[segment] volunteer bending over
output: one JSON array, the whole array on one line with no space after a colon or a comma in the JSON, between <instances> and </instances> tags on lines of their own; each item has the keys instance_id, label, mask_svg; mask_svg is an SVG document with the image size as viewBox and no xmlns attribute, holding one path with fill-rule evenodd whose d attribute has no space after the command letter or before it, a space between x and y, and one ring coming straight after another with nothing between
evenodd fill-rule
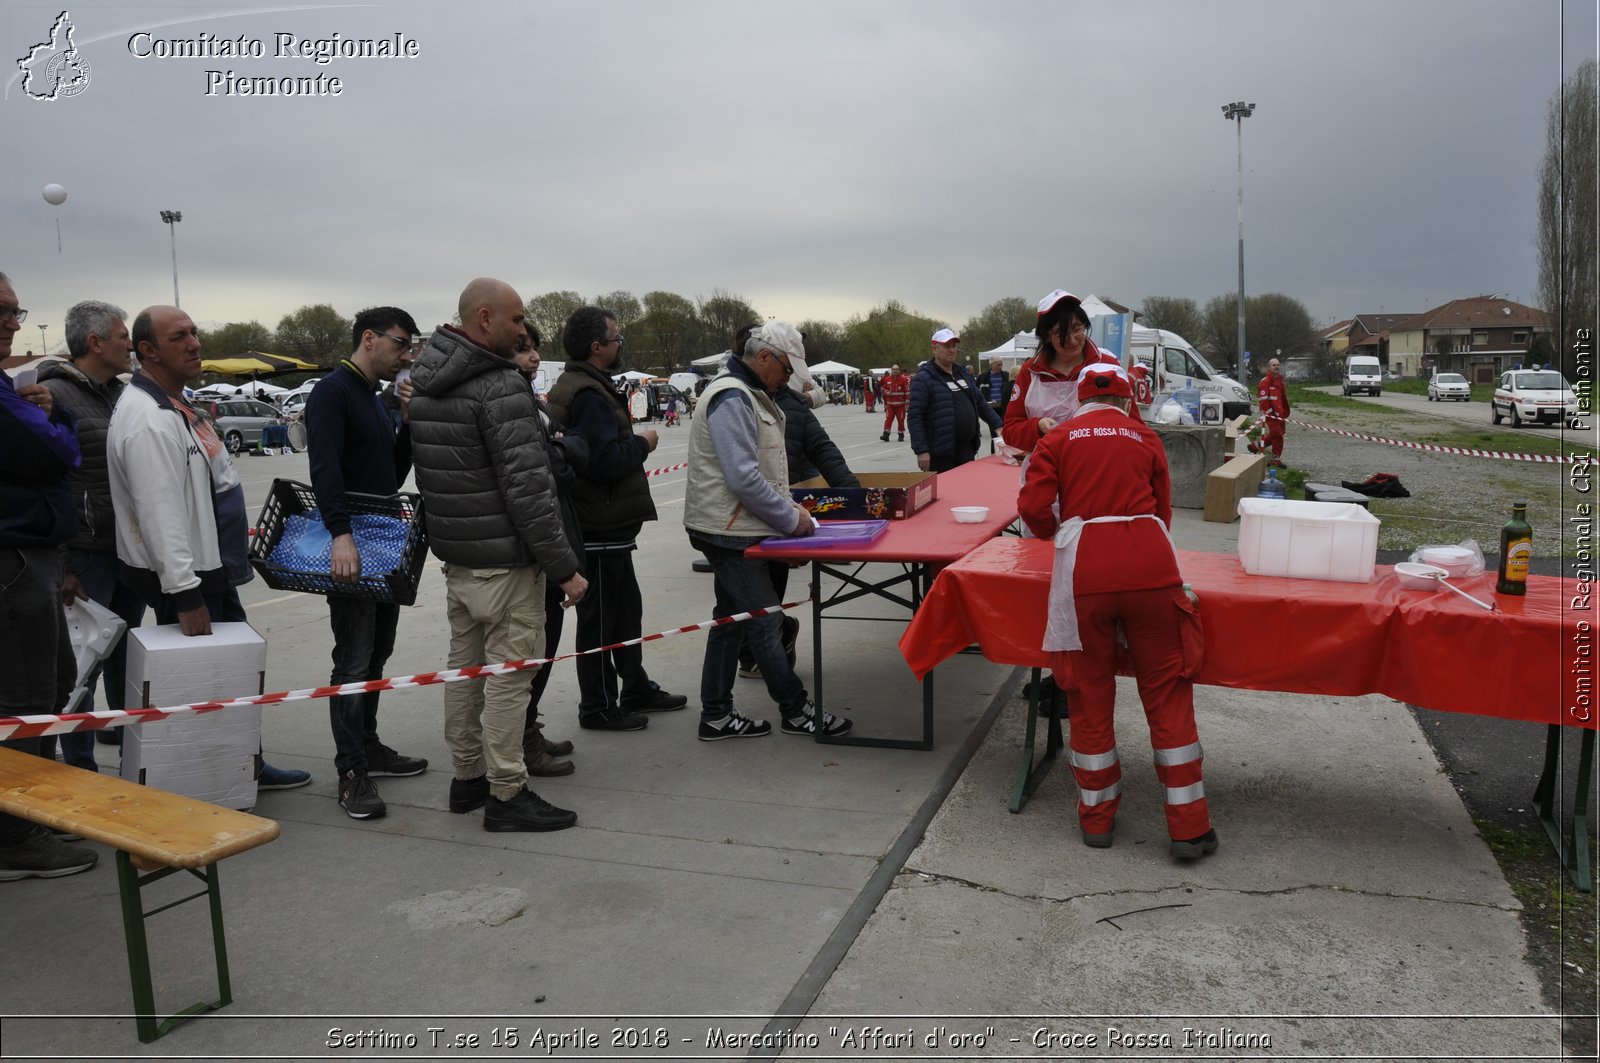
<instances>
[{"instance_id":1,"label":"volunteer bending over","mask_svg":"<svg viewBox=\"0 0 1600 1063\"><path fill-rule=\"evenodd\" d=\"M1215 851L1219 841L1211 825L1202 778L1202 753L1194 719L1192 684L1203 650L1197 614L1183 589L1170 536L1170 481L1164 449L1153 431L1130 416L1131 380L1118 365L1085 367L1078 386L1079 409L1071 419L1051 430L1034 451L1019 498L1019 514L1038 537L1055 536L1056 549L1044 650L1051 651L1055 675L1071 702L1070 761L1079 789L1078 816L1085 845L1110 848L1121 791L1121 773L1114 728L1117 629L1124 631L1151 734L1156 774L1163 787L1171 856L1190 860Z\"/></svg>"}]
</instances>

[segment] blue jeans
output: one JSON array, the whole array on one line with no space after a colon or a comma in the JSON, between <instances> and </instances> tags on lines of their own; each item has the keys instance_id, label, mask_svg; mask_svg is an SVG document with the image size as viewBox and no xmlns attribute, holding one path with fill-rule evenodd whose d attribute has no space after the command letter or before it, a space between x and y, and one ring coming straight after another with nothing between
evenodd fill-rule
<instances>
[{"instance_id":1,"label":"blue jeans","mask_svg":"<svg viewBox=\"0 0 1600 1063\"><path fill-rule=\"evenodd\" d=\"M394 647L400 606L390 603L380 603L355 597L330 595L328 601L333 639L331 684L339 684L383 678L385 667ZM330 722L336 749L335 766L341 777L349 770L366 771L366 744L377 741L376 714L380 695L376 691L353 695L339 695L329 699Z\"/></svg>"},{"instance_id":2,"label":"blue jeans","mask_svg":"<svg viewBox=\"0 0 1600 1063\"><path fill-rule=\"evenodd\" d=\"M116 554L73 551L69 556L67 568L77 579L91 600L109 609L123 620L130 631L142 624L146 606L139 594L118 579L118 562ZM127 637L125 634L104 662L101 670L106 708L121 712L125 707L125 678ZM81 731L59 736L65 763L97 771L94 752L95 732ZM79 709L86 712L94 710L93 689ZM120 743L122 728L113 730Z\"/></svg>"},{"instance_id":3,"label":"blue jeans","mask_svg":"<svg viewBox=\"0 0 1600 1063\"><path fill-rule=\"evenodd\" d=\"M733 694L742 632L771 696L786 717L802 714L809 695L788 660L780 639L783 614L776 612L734 625L718 625L708 630L701 682L702 720L718 720L734 710ZM717 546L691 533L690 542L705 555L713 569L715 602L713 616L718 617L780 605L779 577L774 570L788 568L778 563L746 557L742 550Z\"/></svg>"}]
</instances>

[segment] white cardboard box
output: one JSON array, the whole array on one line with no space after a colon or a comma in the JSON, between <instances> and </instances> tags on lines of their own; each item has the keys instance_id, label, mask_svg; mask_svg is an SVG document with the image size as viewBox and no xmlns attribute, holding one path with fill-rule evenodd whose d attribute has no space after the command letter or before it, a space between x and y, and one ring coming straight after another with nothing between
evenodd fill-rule
<instances>
[{"instance_id":1,"label":"white cardboard box","mask_svg":"<svg viewBox=\"0 0 1600 1063\"><path fill-rule=\"evenodd\" d=\"M255 760L260 748L261 706L239 706L202 714L183 714L167 720L125 727L121 774L124 779L236 809L252 808L256 802ZM127 705L158 708L262 694L267 643L246 623L219 623L210 636L185 637L178 625L141 627L127 632Z\"/></svg>"},{"instance_id":2,"label":"white cardboard box","mask_svg":"<svg viewBox=\"0 0 1600 1063\"><path fill-rule=\"evenodd\" d=\"M1363 507L1348 504L1248 497L1239 501L1238 509L1241 519L1238 542L1242 565L1248 574L1369 583L1374 575L1377 537L1380 521Z\"/></svg>"}]
</instances>

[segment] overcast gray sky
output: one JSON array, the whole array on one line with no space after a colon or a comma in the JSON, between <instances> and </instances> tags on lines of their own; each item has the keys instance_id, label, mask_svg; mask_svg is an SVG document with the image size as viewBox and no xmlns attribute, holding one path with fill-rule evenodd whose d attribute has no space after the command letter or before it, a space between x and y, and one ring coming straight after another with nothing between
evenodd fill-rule
<instances>
[{"instance_id":1,"label":"overcast gray sky","mask_svg":"<svg viewBox=\"0 0 1600 1063\"><path fill-rule=\"evenodd\" d=\"M256 318L269 327L302 304L330 301L345 316L371 303L401 304L426 328L449 318L462 285L480 273L505 278L522 293L664 289L692 297L727 288L769 316L842 320L890 298L957 326L997 298L1065 288L1137 305L1149 294L1207 298L1236 288L1236 138L1220 107L1235 99L1259 105L1244 125L1247 292L1282 291L1304 302L1319 325L1362 312L1420 311L1449 299L1492 292L1536 304L1535 191L1547 103L1564 75L1595 53L1595 0L1208 0L1204 2L615 0L156 5L136 2L68 8L91 80L78 95L46 102L27 97L15 62L48 36L61 4L7 3L3 262L31 316L16 349L37 348L36 323L60 351L63 311L79 298L105 298L131 311L173 298L169 235L157 212L175 208L181 304L203 325ZM415 40L416 58L275 59L277 35ZM207 95L210 69L247 78L337 76L342 94L292 98ZM260 40L264 58L137 57L162 42L201 37ZM54 181L70 193L59 209L40 195Z\"/></svg>"}]
</instances>

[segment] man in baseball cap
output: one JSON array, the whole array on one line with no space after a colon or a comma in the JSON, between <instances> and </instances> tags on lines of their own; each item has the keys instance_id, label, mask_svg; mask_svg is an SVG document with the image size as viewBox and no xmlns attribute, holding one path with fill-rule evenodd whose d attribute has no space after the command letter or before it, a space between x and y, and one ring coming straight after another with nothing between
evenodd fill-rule
<instances>
[{"instance_id":1,"label":"man in baseball cap","mask_svg":"<svg viewBox=\"0 0 1600 1063\"><path fill-rule=\"evenodd\" d=\"M931 357L919 367L911 382L907 420L911 436L911 445L921 470L938 472L947 471L973 460L981 442L981 424L988 424L993 432L999 433L1001 417L982 395L971 373L960 361L959 336L948 328L939 328L931 337Z\"/></svg>"}]
</instances>

